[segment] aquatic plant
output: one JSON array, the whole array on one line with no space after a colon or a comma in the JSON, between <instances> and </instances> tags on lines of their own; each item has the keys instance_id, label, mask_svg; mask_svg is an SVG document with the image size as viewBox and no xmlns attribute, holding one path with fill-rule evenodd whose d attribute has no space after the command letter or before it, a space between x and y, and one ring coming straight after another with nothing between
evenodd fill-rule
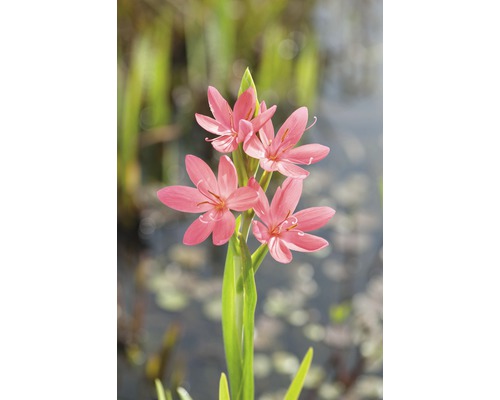
<instances>
[{"instance_id":1,"label":"aquatic plant","mask_svg":"<svg viewBox=\"0 0 500 400\"><path fill-rule=\"evenodd\" d=\"M254 372L253 367L254 345L254 326L257 291L254 276L268 251L277 262L288 263L292 260L291 251L314 252L329 245L325 239L304 232L322 228L335 213L331 207L313 207L294 213L302 193L303 181L309 174L294 163L309 164L320 160L328 154L330 148L317 144L305 145L293 149L304 133L307 123L307 108L301 107L288 118L274 138L271 119L276 107L267 108L264 101L259 108L256 88L248 68L241 81L238 98L233 110L214 87L208 87L208 100L215 119L197 114L196 119L202 128L219 137L211 141L215 150L232 155L232 161L226 154L220 157L217 177L203 160L193 155L186 156L187 173L196 188L183 186L168 186L158 191L158 199L169 207L183 212L202 213L185 232L183 244L195 245L204 241L212 234L213 245L228 244L222 287L222 326L229 385L225 374L221 373L219 399L246 400L254 400ZM297 400L314 354L311 347L306 354L297 373L285 395L284 400ZM265 194L275 171L287 176L281 187L277 189L270 204ZM251 255L247 242L251 226L254 235L261 244ZM184 399L191 399L186 391L180 387L177 394ZM236 218L230 210L242 213ZM158 391L164 390L157 382ZM262 222L253 220L256 215Z\"/></svg>"}]
</instances>

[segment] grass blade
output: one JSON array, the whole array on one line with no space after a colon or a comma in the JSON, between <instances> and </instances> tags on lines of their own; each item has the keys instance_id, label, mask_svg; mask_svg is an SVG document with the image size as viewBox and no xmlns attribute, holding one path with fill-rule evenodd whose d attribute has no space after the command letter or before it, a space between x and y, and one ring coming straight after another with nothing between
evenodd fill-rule
<instances>
[{"instance_id":1,"label":"grass blade","mask_svg":"<svg viewBox=\"0 0 500 400\"><path fill-rule=\"evenodd\" d=\"M221 373L221 376L219 384L219 400L230 400L229 390L227 381L225 373Z\"/></svg>"},{"instance_id":2,"label":"grass blade","mask_svg":"<svg viewBox=\"0 0 500 400\"><path fill-rule=\"evenodd\" d=\"M192 400L191 396L189 394L183 387L179 387L178 389L177 387L177 392L181 400Z\"/></svg>"},{"instance_id":3,"label":"grass blade","mask_svg":"<svg viewBox=\"0 0 500 400\"><path fill-rule=\"evenodd\" d=\"M313 349L310 347L304 358L295 377L292 382L283 400L297 400L300 394L308 371L311 364L312 359L313 355Z\"/></svg>"},{"instance_id":4,"label":"grass blade","mask_svg":"<svg viewBox=\"0 0 500 400\"><path fill-rule=\"evenodd\" d=\"M166 400L166 398L165 391L161 382L159 379L155 379L155 384L158 397L158 400Z\"/></svg>"}]
</instances>

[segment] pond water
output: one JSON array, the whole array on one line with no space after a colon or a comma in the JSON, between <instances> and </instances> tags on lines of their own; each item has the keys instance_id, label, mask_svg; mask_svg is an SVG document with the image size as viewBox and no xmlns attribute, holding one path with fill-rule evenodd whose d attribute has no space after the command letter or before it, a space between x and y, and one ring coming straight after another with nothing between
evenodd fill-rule
<instances>
[{"instance_id":1,"label":"pond water","mask_svg":"<svg viewBox=\"0 0 500 400\"><path fill-rule=\"evenodd\" d=\"M256 275L258 294L255 346L256 400L282 399L293 373L310 345L315 349L313 363L301 399L381 399L382 353L382 32L382 1L339 0L318 2L315 19L322 47L328 55L316 110L317 124L303 135L306 142L324 144L331 148L331 154L318 164L307 167L311 174L305 181L303 195L297 209L320 205L332 206L338 212L327 226L316 233L330 241L331 245L320 252L307 254L294 252L294 261L288 265L278 264L268 255ZM123 238L119 239L118 272L119 315L136 315L136 329L128 329L123 341L131 340L130 335L140 337L140 349L118 354L118 398L125 400L155 399L155 391L147 377L162 364L157 362L165 332L170 330L173 346L164 348L162 372L164 385L182 384L195 400L217 399L219 377L225 366L220 319L220 294L226 246L213 247L209 242L193 247L182 246L182 237L192 218L175 213L158 203L151 189L151 208L145 212L139 229L144 246L134 247ZM249 243L252 251L257 245L254 240Z\"/></svg>"}]
</instances>

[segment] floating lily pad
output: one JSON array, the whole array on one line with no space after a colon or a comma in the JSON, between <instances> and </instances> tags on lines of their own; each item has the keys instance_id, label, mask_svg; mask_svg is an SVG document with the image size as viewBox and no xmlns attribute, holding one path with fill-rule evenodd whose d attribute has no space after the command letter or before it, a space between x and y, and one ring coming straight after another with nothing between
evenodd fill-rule
<instances>
[{"instance_id":1,"label":"floating lily pad","mask_svg":"<svg viewBox=\"0 0 500 400\"><path fill-rule=\"evenodd\" d=\"M272 369L272 362L269 356L268 356L264 354L255 354L254 357L254 373L255 377L259 378L263 378L267 376L271 373Z\"/></svg>"},{"instance_id":2,"label":"floating lily pad","mask_svg":"<svg viewBox=\"0 0 500 400\"><path fill-rule=\"evenodd\" d=\"M328 382L326 382L321 385L318 391L319 396L321 399L330 400L335 400L340 399L343 390L342 389L341 385Z\"/></svg>"},{"instance_id":3,"label":"floating lily pad","mask_svg":"<svg viewBox=\"0 0 500 400\"><path fill-rule=\"evenodd\" d=\"M309 315L305 310L299 309L300 310L295 310L293 311L289 314L287 319L290 324L296 326L303 326L309 319Z\"/></svg>"},{"instance_id":4,"label":"floating lily pad","mask_svg":"<svg viewBox=\"0 0 500 400\"><path fill-rule=\"evenodd\" d=\"M182 245L173 245L169 251L169 255L173 261L184 267L192 269L196 269L201 267L205 262L207 257L205 249L200 247L200 248L189 247Z\"/></svg>"},{"instance_id":5,"label":"floating lily pad","mask_svg":"<svg viewBox=\"0 0 500 400\"><path fill-rule=\"evenodd\" d=\"M221 320L222 305L221 300L220 298L214 298L209 300L204 304L203 309L204 314L208 319L216 321Z\"/></svg>"},{"instance_id":6,"label":"floating lily pad","mask_svg":"<svg viewBox=\"0 0 500 400\"><path fill-rule=\"evenodd\" d=\"M311 365L305 379L304 383L304 387L307 388L313 388L318 387L320 383L324 380L325 376L325 373L324 368L318 365Z\"/></svg>"},{"instance_id":7,"label":"floating lily pad","mask_svg":"<svg viewBox=\"0 0 500 400\"><path fill-rule=\"evenodd\" d=\"M159 307L169 311L177 311L181 310L187 306L189 302L188 297L183 293L179 291L175 290L165 290L158 293L156 297L156 301Z\"/></svg>"},{"instance_id":8,"label":"floating lily pad","mask_svg":"<svg viewBox=\"0 0 500 400\"><path fill-rule=\"evenodd\" d=\"M309 339L316 342L322 341L325 337L326 331L325 327L319 324L310 324L305 326L303 331L305 336Z\"/></svg>"},{"instance_id":9,"label":"floating lily pad","mask_svg":"<svg viewBox=\"0 0 500 400\"><path fill-rule=\"evenodd\" d=\"M275 352L272 357L275 370L279 373L282 374L292 375L296 373L299 367L299 360L293 353L283 352L279 352Z\"/></svg>"}]
</instances>

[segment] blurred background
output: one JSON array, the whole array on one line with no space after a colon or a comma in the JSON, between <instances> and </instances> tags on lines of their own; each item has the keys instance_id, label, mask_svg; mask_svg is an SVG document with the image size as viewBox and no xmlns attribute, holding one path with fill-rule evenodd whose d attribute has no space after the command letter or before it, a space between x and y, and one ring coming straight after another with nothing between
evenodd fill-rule
<instances>
[{"instance_id":1,"label":"blurred background","mask_svg":"<svg viewBox=\"0 0 500 400\"><path fill-rule=\"evenodd\" d=\"M118 0L118 112L117 175L118 195L118 355L118 400L156 399L153 381L158 377L167 388L185 387L195 400L217 399L219 377L225 366L220 317L220 298L226 246L214 247L210 241L193 247L182 246L182 236L195 215L173 211L157 201L156 190L172 184L191 185L184 168L184 155L193 153L216 167L219 154L203 139L209 135L195 123L194 112L208 115L207 86L215 86L233 106L244 70L249 67L256 83L259 100L279 107L272 121L277 129L292 111L305 104L309 109L310 123L316 115L319 122L304 134L303 143L321 143L332 148L328 158L307 168L312 174L304 181L304 191L298 209L326 204L338 211L326 228L316 232L332 244L320 252L307 254L294 252L294 261L288 265L277 264L269 255L256 275L258 295L255 346L256 400L281 399L309 345L316 350L301 399L333 399L354 400L382 399L382 0ZM283 181L277 176L269 192ZM250 240L250 250L256 249L256 241Z\"/></svg>"}]
</instances>

